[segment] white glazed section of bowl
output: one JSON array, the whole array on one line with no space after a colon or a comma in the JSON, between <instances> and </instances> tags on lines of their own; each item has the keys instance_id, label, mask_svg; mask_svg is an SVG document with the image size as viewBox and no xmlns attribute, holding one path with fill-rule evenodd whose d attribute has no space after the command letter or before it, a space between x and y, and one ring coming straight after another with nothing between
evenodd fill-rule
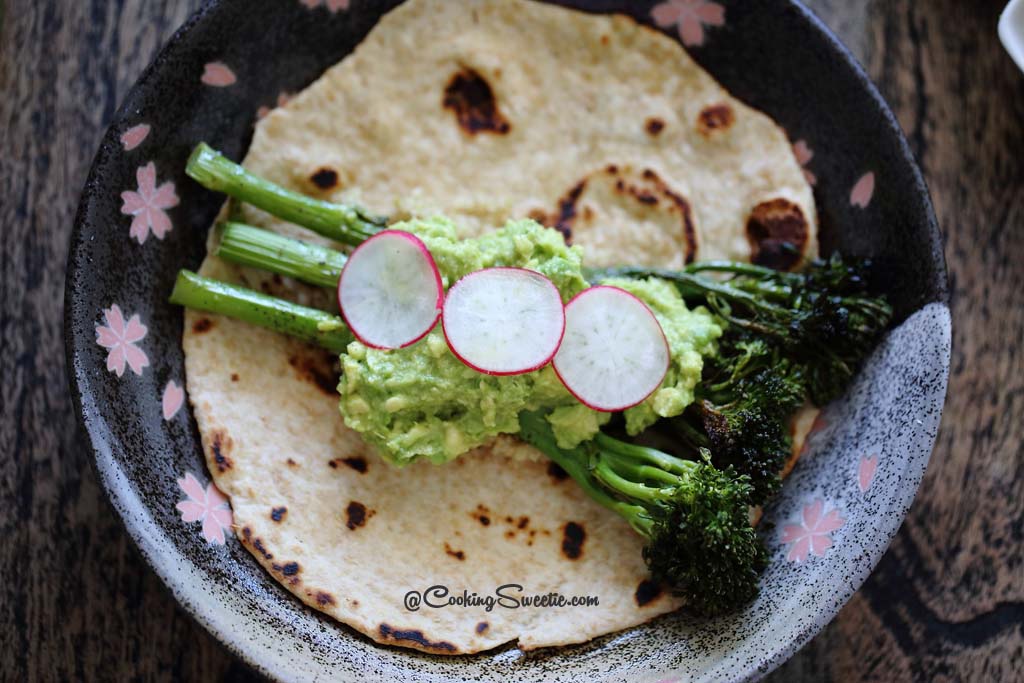
<instances>
[{"instance_id":1,"label":"white glazed section of bowl","mask_svg":"<svg viewBox=\"0 0 1024 683\"><path fill-rule=\"evenodd\" d=\"M708 622L678 614L583 645L537 656L510 649L468 658L431 657L376 645L323 618L309 622L305 608L295 601L274 600L256 585L225 588L183 554L153 519L111 454L112 439L96 438L98 467L114 503L145 556L181 603L233 650L243 652L261 670L280 680L362 681L371 680L575 681L585 676L590 681L709 681L757 679L788 657L830 621L871 572L901 524L924 473L936 437L946 393L951 333L948 307L930 303L891 332L869 360L848 394L824 411L825 427L811 438L808 450L765 517L775 528L768 541L772 559L758 601L739 614ZM806 509L821 500L820 514L843 523L827 533L831 546L799 563L790 560L795 544L782 542L787 526L807 526ZM877 458L865 482L864 461ZM295 624L314 625L296 634ZM210 553L226 552L224 548L209 548Z\"/></svg>"},{"instance_id":2,"label":"white glazed section of bowl","mask_svg":"<svg viewBox=\"0 0 1024 683\"><path fill-rule=\"evenodd\" d=\"M1010 0L1000 17L998 25L998 31L1000 39L1007 51L1014 60L1019 68L1024 72L1024 0Z\"/></svg>"}]
</instances>

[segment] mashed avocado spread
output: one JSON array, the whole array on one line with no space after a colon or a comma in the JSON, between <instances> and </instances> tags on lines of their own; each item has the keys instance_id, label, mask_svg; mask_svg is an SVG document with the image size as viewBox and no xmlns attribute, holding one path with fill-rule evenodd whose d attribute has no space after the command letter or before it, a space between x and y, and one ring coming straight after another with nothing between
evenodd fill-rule
<instances>
[{"instance_id":1,"label":"mashed avocado spread","mask_svg":"<svg viewBox=\"0 0 1024 683\"><path fill-rule=\"evenodd\" d=\"M500 434L519 432L519 412L546 409L560 446L568 449L592 437L611 416L585 407L564 388L550 365L534 372L510 376L488 376L466 366L450 352L439 324L422 340L404 349L381 351L353 341L341 356L340 409L347 425L376 447L381 456L398 466L423 458L442 464ZM582 248L566 246L562 235L531 220L512 221L493 233L471 239L457 239L454 223L444 218L415 219L391 226L415 234L426 243L440 271L445 288L470 272L496 266L516 266L538 271L552 280L565 302L588 286L582 271ZM711 353L722 330L704 308L689 310L672 284L653 278L642 281L626 280L604 281L633 293L651 307L662 326L669 343L672 361L661 388L640 404L624 411L628 433L637 434L659 418L677 415L693 400L694 388L701 375L702 356Z\"/></svg>"}]
</instances>

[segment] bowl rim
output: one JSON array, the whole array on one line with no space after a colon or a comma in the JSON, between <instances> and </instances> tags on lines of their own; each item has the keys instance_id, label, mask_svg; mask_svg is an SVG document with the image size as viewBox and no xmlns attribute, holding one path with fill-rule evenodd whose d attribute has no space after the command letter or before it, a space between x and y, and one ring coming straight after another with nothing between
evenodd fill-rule
<instances>
[{"instance_id":1,"label":"bowl rim","mask_svg":"<svg viewBox=\"0 0 1024 683\"><path fill-rule=\"evenodd\" d=\"M75 297L80 281L86 276L86 269L77 267L75 256L82 249L84 228L94 211L94 195L102 186L103 167L118 143L119 127L137 93L160 80L162 70L182 50L188 51L186 43L193 28L214 13L229 0L206 0L173 34L125 94L100 142L85 182L70 237L66 269L63 315L66 371L75 415L92 457L90 461L111 506L149 568L156 573L184 612L250 668L277 679L288 680L294 676L277 657L261 657L251 641L238 636L219 618L218 609L209 606L200 590L183 579L181 567L171 567L149 535L150 528L161 526L148 517L130 514L131 506L141 506L141 500L113 460L113 447L102 415L87 415L82 401L93 393L87 368L76 361L94 342L89 330L75 328ZM917 311L937 304L948 310L950 293L943 241L926 182L897 119L862 65L826 24L799 0L780 0L779 11L794 10L794 19L802 23L802 29L817 32L837 59L850 69L871 103L882 115L882 124L897 142L900 159L907 166L927 220L928 250L936 261L936 276L941 296ZM788 659L831 622L853 594L837 603L829 604L791 638L772 648L760 669L750 671L743 680L759 680ZM913 487L901 486L902 495L893 502L893 509L903 508L899 523L857 582L858 590L877 565L898 531L917 493L934 446L934 440L920 472L912 473ZM950 356L948 349L944 359L943 398L946 397ZM945 333L951 333L951 324L947 318ZM905 467L900 476L903 481L908 474Z\"/></svg>"}]
</instances>

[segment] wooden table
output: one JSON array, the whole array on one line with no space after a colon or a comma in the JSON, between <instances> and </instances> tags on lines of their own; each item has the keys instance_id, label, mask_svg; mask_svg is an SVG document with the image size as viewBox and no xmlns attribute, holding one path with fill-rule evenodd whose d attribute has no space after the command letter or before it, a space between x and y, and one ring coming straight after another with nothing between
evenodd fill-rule
<instances>
[{"instance_id":1,"label":"wooden table","mask_svg":"<svg viewBox=\"0 0 1024 683\"><path fill-rule=\"evenodd\" d=\"M810 3L860 58L896 112L928 180L944 235L953 295L954 343L949 399L933 460L906 523L876 571L830 626L781 669L771 680L832 681L877 680L1024 680L1024 99L1024 79L996 40L996 20L1003 1L817 0ZM0 0L0 255L0 680L251 680L252 674L182 611L137 553L96 482L66 388L61 315L66 251L79 191L103 130L129 87L162 44L201 0Z\"/></svg>"}]
</instances>

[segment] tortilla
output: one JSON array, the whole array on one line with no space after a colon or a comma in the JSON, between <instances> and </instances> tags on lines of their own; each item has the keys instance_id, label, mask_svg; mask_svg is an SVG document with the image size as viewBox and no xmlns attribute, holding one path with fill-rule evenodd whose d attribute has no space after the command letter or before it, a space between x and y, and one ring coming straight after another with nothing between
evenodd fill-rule
<instances>
[{"instance_id":1,"label":"tortilla","mask_svg":"<svg viewBox=\"0 0 1024 683\"><path fill-rule=\"evenodd\" d=\"M817 253L814 200L784 134L771 120L732 98L688 57L676 42L625 17L590 15L521 0L411 0L384 17L355 52L258 124L245 166L286 187L331 200L354 202L391 217L445 213L469 236L496 227L510 217L535 216L585 247L588 265L627 263L678 267L693 259L733 258L789 267L797 263L779 244L793 242L805 256ZM188 311L183 332L189 393L214 481L230 497L238 538L279 582L303 601L381 642L444 654L472 653L515 641L523 649L576 643L638 624L677 608L680 602L650 580L641 555L642 540L622 519L594 503L537 452L508 436L442 467L418 463L397 471L375 456L339 417L334 359L293 340L234 320ZM449 606L406 609L405 594L443 584L454 597L492 596L507 583L524 587L516 596L596 596L598 605L553 607ZM328 293L206 258L202 274L242 283L308 304L333 306ZM247 206L241 208L243 221L311 241L325 240Z\"/></svg>"}]
</instances>

